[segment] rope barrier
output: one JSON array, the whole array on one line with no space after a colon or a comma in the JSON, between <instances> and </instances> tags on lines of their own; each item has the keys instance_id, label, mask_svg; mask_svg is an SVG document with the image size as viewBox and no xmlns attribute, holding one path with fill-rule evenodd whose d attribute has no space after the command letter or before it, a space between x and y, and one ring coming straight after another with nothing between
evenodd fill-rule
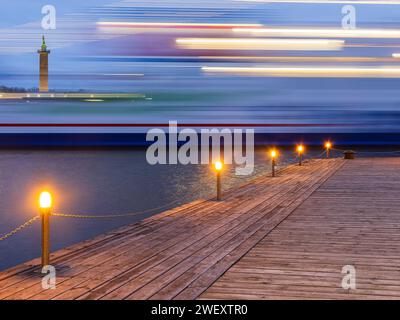
<instances>
[{"instance_id":1,"label":"rope barrier","mask_svg":"<svg viewBox=\"0 0 400 320\"><path fill-rule=\"evenodd\" d=\"M147 213L158 210L163 209L179 202L181 201L177 199L167 204L157 207L140 211L138 211L130 213L121 214L99 215L89 215L75 214L53 213L50 215L54 216L72 218L93 219L109 219L114 218L127 217L139 215Z\"/></svg>"},{"instance_id":2,"label":"rope barrier","mask_svg":"<svg viewBox=\"0 0 400 320\"><path fill-rule=\"evenodd\" d=\"M325 150L321 152L321 153L316 156L316 158L320 158L324 155L325 155L327 151Z\"/></svg>"},{"instance_id":3,"label":"rope barrier","mask_svg":"<svg viewBox=\"0 0 400 320\"><path fill-rule=\"evenodd\" d=\"M0 241L3 241L14 235L20 231L33 224L33 222L37 220L39 217L40 216L36 216L32 218L31 218L24 223L18 227L14 229L8 233L0 237Z\"/></svg>"}]
</instances>

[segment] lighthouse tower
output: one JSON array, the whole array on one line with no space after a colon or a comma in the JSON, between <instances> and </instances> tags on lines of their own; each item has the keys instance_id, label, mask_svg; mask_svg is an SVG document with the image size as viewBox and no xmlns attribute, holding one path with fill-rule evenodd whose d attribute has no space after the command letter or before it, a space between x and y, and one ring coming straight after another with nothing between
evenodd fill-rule
<instances>
[{"instance_id":1,"label":"lighthouse tower","mask_svg":"<svg viewBox=\"0 0 400 320\"><path fill-rule=\"evenodd\" d=\"M38 52L40 57L40 72L39 91L42 92L48 92L48 56L50 53L49 49L48 51L46 45L44 35L42 38L42 44L41 48Z\"/></svg>"}]
</instances>

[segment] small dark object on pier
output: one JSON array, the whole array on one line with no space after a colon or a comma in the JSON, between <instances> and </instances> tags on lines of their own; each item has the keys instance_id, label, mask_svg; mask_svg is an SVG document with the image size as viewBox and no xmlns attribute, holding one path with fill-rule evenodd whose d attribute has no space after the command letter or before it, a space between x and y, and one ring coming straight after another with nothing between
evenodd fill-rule
<instances>
[{"instance_id":1,"label":"small dark object on pier","mask_svg":"<svg viewBox=\"0 0 400 320\"><path fill-rule=\"evenodd\" d=\"M347 150L343 152L344 156L344 159L355 159L355 156L356 152L352 150Z\"/></svg>"}]
</instances>

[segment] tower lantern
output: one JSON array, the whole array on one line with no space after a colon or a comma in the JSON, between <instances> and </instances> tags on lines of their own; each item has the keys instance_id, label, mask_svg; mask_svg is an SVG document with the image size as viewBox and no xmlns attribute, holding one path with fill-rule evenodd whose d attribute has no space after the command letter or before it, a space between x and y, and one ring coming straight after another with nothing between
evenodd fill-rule
<instances>
[{"instance_id":1,"label":"tower lantern","mask_svg":"<svg viewBox=\"0 0 400 320\"><path fill-rule=\"evenodd\" d=\"M40 68L39 87L39 91L42 92L48 92L48 55L50 54L50 50L47 50L47 48L44 35L43 37L42 35L42 44L41 49L37 51L39 55L40 59Z\"/></svg>"}]
</instances>

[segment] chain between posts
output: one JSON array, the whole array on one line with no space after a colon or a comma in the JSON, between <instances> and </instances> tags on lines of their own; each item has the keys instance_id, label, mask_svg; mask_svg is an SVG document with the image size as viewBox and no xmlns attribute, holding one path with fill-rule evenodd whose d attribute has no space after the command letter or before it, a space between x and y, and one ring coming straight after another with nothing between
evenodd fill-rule
<instances>
[{"instance_id":1,"label":"chain between posts","mask_svg":"<svg viewBox=\"0 0 400 320\"><path fill-rule=\"evenodd\" d=\"M31 225L38 219L39 219L39 216L35 216L24 223L18 227L14 229L6 234L0 237L0 241L6 240L8 238L14 235L20 231Z\"/></svg>"},{"instance_id":2,"label":"chain between posts","mask_svg":"<svg viewBox=\"0 0 400 320\"><path fill-rule=\"evenodd\" d=\"M51 216L65 217L70 218L94 219L107 219L125 217L134 216L143 214L151 212L157 210L163 209L179 202L180 202L180 198L176 200L171 202L167 204L157 207L140 211L129 213L122 214L100 215L92 215L72 214L56 213L52 213Z\"/></svg>"}]
</instances>

